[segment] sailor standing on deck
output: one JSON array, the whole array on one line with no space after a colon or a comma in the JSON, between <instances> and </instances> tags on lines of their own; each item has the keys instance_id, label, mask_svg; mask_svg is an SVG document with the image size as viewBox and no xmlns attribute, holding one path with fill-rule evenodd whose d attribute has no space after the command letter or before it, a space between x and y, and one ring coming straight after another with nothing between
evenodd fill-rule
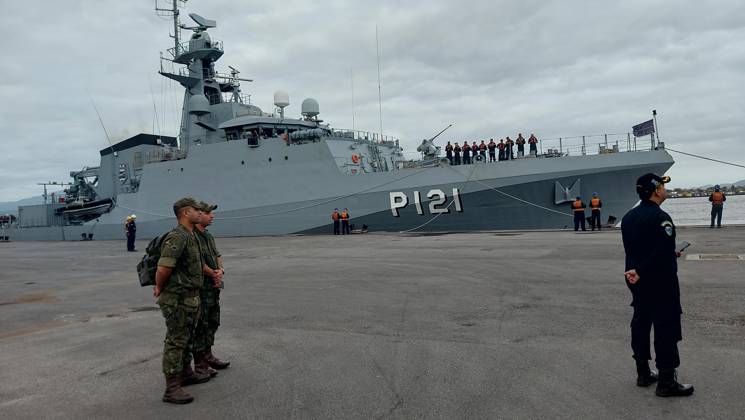
<instances>
[{"instance_id":1,"label":"sailor standing on deck","mask_svg":"<svg viewBox=\"0 0 745 420\"><path fill-rule=\"evenodd\" d=\"M664 184L670 182L670 178L648 173L638 178L636 188L642 202L622 218L622 237L626 255L625 264L626 283L632 294L633 317L631 323L631 344L638 374L637 386L646 387L657 381L656 395L662 397L691 395L694 391L693 385L677 383L676 369L680 364L677 342L682 341L680 292L677 274L677 258L681 256L681 251L676 250L676 230L671 218L659 205L668 197ZM659 377L649 369L648 362L651 358L649 336L654 325L654 346Z\"/></svg>"},{"instance_id":2,"label":"sailor standing on deck","mask_svg":"<svg viewBox=\"0 0 745 420\"><path fill-rule=\"evenodd\" d=\"M724 193L720 191L720 186L715 184L715 191L710 195L709 200L712 204L711 215L711 221L710 228L714 228L715 217L716 218L717 224L717 228L721 228L721 222L723 210L723 205L726 200L726 197Z\"/></svg>"},{"instance_id":3,"label":"sailor standing on deck","mask_svg":"<svg viewBox=\"0 0 745 420\"><path fill-rule=\"evenodd\" d=\"M524 146L526 142L524 138L521 133L519 133L516 142L518 149L518 157L524 157Z\"/></svg>"},{"instance_id":4,"label":"sailor standing on deck","mask_svg":"<svg viewBox=\"0 0 745 420\"><path fill-rule=\"evenodd\" d=\"M493 162L497 159L495 159L496 155L496 150L497 146L493 139L494 138L491 138L489 143L487 147L488 147L489 155L489 162Z\"/></svg>"},{"instance_id":5,"label":"sailor standing on deck","mask_svg":"<svg viewBox=\"0 0 745 420\"><path fill-rule=\"evenodd\" d=\"M450 165L453 165L453 149L454 149L450 141L449 140L445 148L446 154L446 156L450 163Z\"/></svg>"},{"instance_id":6,"label":"sailor standing on deck","mask_svg":"<svg viewBox=\"0 0 745 420\"><path fill-rule=\"evenodd\" d=\"M530 153L533 156L537 156L537 145L538 141L534 134L531 134L528 140L529 145Z\"/></svg>"},{"instance_id":7,"label":"sailor standing on deck","mask_svg":"<svg viewBox=\"0 0 745 420\"><path fill-rule=\"evenodd\" d=\"M504 142L504 139L500 139L500 143L497 146L499 151L498 160L501 161L505 159L505 148L506 146Z\"/></svg>"},{"instance_id":8,"label":"sailor standing on deck","mask_svg":"<svg viewBox=\"0 0 745 420\"><path fill-rule=\"evenodd\" d=\"M514 159L514 153L513 149L514 145L514 141L508 136L505 142L506 146L505 155L505 159L508 160Z\"/></svg>"},{"instance_id":9,"label":"sailor standing on deck","mask_svg":"<svg viewBox=\"0 0 745 420\"><path fill-rule=\"evenodd\" d=\"M586 204L581 200L581 196L577 196L575 201L572 204L572 209L574 217L574 230L578 232L580 225L582 230L582 231L586 231L585 218L585 212Z\"/></svg>"},{"instance_id":10,"label":"sailor standing on deck","mask_svg":"<svg viewBox=\"0 0 745 420\"><path fill-rule=\"evenodd\" d=\"M591 230L594 231L596 227L600 232L601 228L601 223L600 210L602 206L602 202L599 197L597 192L593 192L592 195L593 197L590 202L591 214Z\"/></svg>"},{"instance_id":11,"label":"sailor standing on deck","mask_svg":"<svg viewBox=\"0 0 745 420\"><path fill-rule=\"evenodd\" d=\"M456 142L453 149L454 151L454 164L457 165L461 165L461 152L462 150L459 144Z\"/></svg>"},{"instance_id":12,"label":"sailor standing on deck","mask_svg":"<svg viewBox=\"0 0 745 420\"><path fill-rule=\"evenodd\" d=\"M464 141L462 148L463 154L463 164L470 164L471 162L471 148L467 141Z\"/></svg>"}]
</instances>

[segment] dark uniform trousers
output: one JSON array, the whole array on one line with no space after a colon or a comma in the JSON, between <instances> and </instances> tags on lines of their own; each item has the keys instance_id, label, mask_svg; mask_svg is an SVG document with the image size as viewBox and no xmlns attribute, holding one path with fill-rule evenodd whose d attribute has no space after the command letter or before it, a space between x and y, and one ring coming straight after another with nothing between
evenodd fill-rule
<instances>
[{"instance_id":1,"label":"dark uniform trousers","mask_svg":"<svg viewBox=\"0 0 745 420\"><path fill-rule=\"evenodd\" d=\"M654 325L654 344L656 359L656 365L658 369L676 369L680 364L677 343L682 340L681 321L680 310L664 307L656 306L652 303L635 303L631 326L631 345L635 360L642 362L651 361L650 344L650 331Z\"/></svg>"},{"instance_id":2,"label":"dark uniform trousers","mask_svg":"<svg viewBox=\"0 0 745 420\"><path fill-rule=\"evenodd\" d=\"M578 231L581 226L581 230L586 231L585 216L584 211L577 211L575 212L574 213L574 231Z\"/></svg>"},{"instance_id":3,"label":"dark uniform trousers","mask_svg":"<svg viewBox=\"0 0 745 420\"><path fill-rule=\"evenodd\" d=\"M339 235L340 233L340 221L338 220L333 220L333 234L335 235Z\"/></svg>"},{"instance_id":4,"label":"dark uniform trousers","mask_svg":"<svg viewBox=\"0 0 745 420\"><path fill-rule=\"evenodd\" d=\"M593 231L597 227L598 230L601 230L601 223L600 210L592 210L591 213L591 227Z\"/></svg>"},{"instance_id":5,"label":"dark uniform trousers","mask_svg":"<svg viewBox=\"0 0 745 420\"><path fill-rule=\"evenodd\" d=\"M133 221L129 223L126 228L127 246L127 250L130 251L134 251L135 249L136 228L136 224L135 226Z\"/></svg>"},{"instance_id":6,"label":"dark uniform trousers","mask_svg":"<svg viewBox=\"0 0 745 420\"><path fill-rule=\"evenodd\" d=\"M710 226L714 228L715 222L716 218L717 226L721 226L722 215L723 211L723 205L721 204L714 204L713 206L712 204L711 215L711 222Z\"/></svg>"}]
</instances>

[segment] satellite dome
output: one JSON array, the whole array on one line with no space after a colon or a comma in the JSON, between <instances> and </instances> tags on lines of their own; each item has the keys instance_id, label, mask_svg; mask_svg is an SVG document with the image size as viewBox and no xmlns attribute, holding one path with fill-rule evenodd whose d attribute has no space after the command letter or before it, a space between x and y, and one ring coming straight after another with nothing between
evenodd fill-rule
<instances>
[{"instance_id":1,"label":"satellite dome","mask_svg":"<svg viewBox=\"0 0 745 420\"><path fill-rule=\"evenodd\" d=\"M319 104L315 99L311 98L306 98L301 105L301 114L307 117L315 117L320 113L319 108Z\"/></svg>"},{"instance_id":2,"label":"satellite dome","mask_svg":"<svg viewBox=\"0 0 745 420\"><path fill-rule=\"evenodd\" d=\"M274 93L274 105L280 108L282 108L286 107L290 105L289 96L288 92L283 91L279 90Z\"/></svg>"},{"instance_id":3,"label":"satellite dome","mask_svg":"<svg viewBox=\"0 0 745 420\"><path fill-rule=\"evenodd\" d=\"M205 95L194 95L189 98L189 113L198 115L202 115L210 113L209 106L209 102Z\"/></svg>"}]
</instances>

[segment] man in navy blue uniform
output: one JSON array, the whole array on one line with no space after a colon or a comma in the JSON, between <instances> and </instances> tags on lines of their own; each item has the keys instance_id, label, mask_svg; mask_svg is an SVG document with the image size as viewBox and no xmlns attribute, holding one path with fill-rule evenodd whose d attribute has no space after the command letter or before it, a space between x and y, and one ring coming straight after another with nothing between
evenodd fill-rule
<instances>
[{"instance_id":1,"label":"man in navy blue uniform","mask_svg":"<svg viewBox=\"0 0 745 420\"><path fill-rule=\"evenodd\" d=\"M636 189L641 201L639 205L628 212L622 219L622 236L626 255L625 266L626 283L632 293L634 313L631 323L631 345L638 373L637 386L646 387L657 381L656 395L663 397L692 395L694 389L692 385L677 383L676 369L680 364L677 342L682 341L680 292L677 274L677 259L682 253L676 250L675 237L675 227L669 215L659 207L667 197L665 186L671 178L648 173L638 178ZM654 346L659 376L649 368L648 363L651 359L650 346L650 332L654 325Z\"/></svg>"}]
</instances>

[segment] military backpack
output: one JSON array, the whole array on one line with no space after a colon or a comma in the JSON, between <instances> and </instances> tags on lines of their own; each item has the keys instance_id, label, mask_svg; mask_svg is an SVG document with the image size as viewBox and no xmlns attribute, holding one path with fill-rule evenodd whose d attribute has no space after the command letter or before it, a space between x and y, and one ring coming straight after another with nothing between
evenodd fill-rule
<instances>
[{"instance_id":1,"label":"military backpack","mask_svg":"<svg viewBox=\"0 0 745 420\"><path fill-rule=\"evenodd\" d=\"M161 250L163 242L170 232L156 237L150 241L146 248L145 254L137 265L137 270L139 278L140 284L142 287L149 286L153 286L156 284L155 280L157 269L157 265L161 255ZM177 229L173 230L177 232L181 232Z\"/></svg>"}]
</instances>

